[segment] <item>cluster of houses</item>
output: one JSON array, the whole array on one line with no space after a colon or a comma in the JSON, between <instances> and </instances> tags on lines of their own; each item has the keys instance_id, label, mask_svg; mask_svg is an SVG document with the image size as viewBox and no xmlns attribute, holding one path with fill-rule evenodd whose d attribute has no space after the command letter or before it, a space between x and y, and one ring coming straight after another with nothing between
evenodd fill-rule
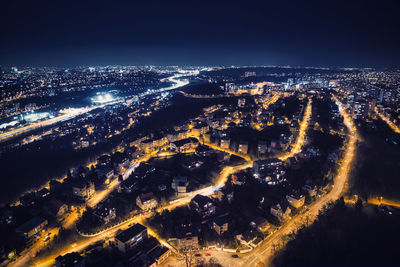
<instances>
[{"instance_id":1,"label":"cluster of houses","mask_svg":"<svg viewBox=\"0 0 400 267\"><path fill-rule=\"evenodd\" d=\"M204 113L194 119L183 122L175 126L171 129L149 134L131 143L139 148L142 153L149 153L168 150L179 153L185 153L192 152L200 143L204 142L217 144L223 149L229 149L245 155L252 150L260 156L270 153L276 153L285 150L290 144L298 128L298 122L301 116L301 111L296 112L290 119L277 116L271 108L267 110L260 108L263 104L261 97L256 97L254 103L248 104L244 99L240 99L239 106L232 106L217 105L204 108ZM229 127L246 127L258 129L255 125L272 125L274 124L287 124L290 131L283 132L279 138L267 141L265 140L259 140L254 149L250 149L250 145L248 141L244 139L231 138L229 131Z\"/></svg>"},{"instance_id":2,"label":"cluster of houses","mask_svg":"<svg viewBox=\"0 0 400 267\"><path fill-rule=\"evenodd\" d=\"M194 221L187 216L181 218L174 222L175 227L174 231L175 235L167 240L177 249L182 251L191 250L197 250L205 247L210 249L215 248L233 252L250 250L257 246L269 232L272 226L266 218L261 216L257 215L248 219L247 227L242 227L238 228L236 221L238 215L229 213L229 211L221 209L220 205L225 205L222 203L232 203L234 196L234 191L230 189L226 189L216 192L212 197L201 195L197 195L190 201L190 212L193 212L199 219ZM229 235L234 234L238 245L233 246L228 246L224 244L225 234Z\"/></svg>"},{"instance_id":3,"label":"cluster of houses","mask_svg":"<svg viewBox=\"0 0 400 267\"><path fill-rule=\"evenodd\" d=\"M172 251L167 247L159 243L157 239L150 237L148 233L148 229L144 226L140 224L135 224L118 233L111 242L113 247L118 250L120 260L126 264L126 266L143 266L154 267L160 265L168 258ZM56 266L65 266L82 267L86 266L87 259L76 251L68 254L58 256L55 260ZM100 256L98 259L92 257L90 260L90 264L94 264L96 266L101 266L104 264ZM109 252L102 247L98 248L100 254L105 254Z\"/></svg>"},{"instance_id":4,"label":"cluster of houses","mask_svg":"<svg viewBox=\"0 0 400 267\"><path fill-rule=\"evenodd\" d=\"M66 214L71 211L73 206L79 206L85 203L92 198L96 191L105 189L129 168L131 160L136 157L135 148L126 148L124 153L118 152L108 155L103 155L97 159L97 166L88 167L80 166L69 172L67 176L62 182L55 180L50 181L48 188L43 188L37 191L24 194L19 200L19 205L7 208L0 215L1 223L7 224L14 227L16 235L24 237L27 243L44 231L48 226L55 227L63 224ZM100 218L106 223L114 219L116 215L115 208L108 198L95 207L94 214ZM20 210L26 210L22 216Z\"/></svg>"},{"instance_id":5,"label":"cluster of houses","mask_svg":"<svg viewBox=\"0 0 400 267\"><path fill-rule=\"evenodd\" d=\"M253 163L253 167L252 171L255 178L261 182L264 182L269 184L270 185L276 185L286 181L285 174L286 172L284 167L284 163L280 160L276 158L267 158L269 159L254 161Z\"/></svg>"}]
</instances>

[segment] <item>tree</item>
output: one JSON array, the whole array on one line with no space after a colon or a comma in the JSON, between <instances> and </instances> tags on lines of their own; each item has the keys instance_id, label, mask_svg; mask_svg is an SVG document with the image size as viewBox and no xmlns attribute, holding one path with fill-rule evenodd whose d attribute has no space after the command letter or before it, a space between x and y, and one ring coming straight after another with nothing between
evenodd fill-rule
<instances>
[{"instance_id":1,"label":"tree","mask_svg":"<svg viewBox=\"0 0 400 267\"><path fill-rule=\"evenodd\" d=\"M72 178L71 170L68 170L67 174L67 178L70 179Z\"/></svg>"},{"instance_id":2,"label":"tree","mask_svg":"<svg viewBox=\"0 0 400 267\"><path fill-rule=\"evenodd\" d=\"M356 210L359 212L361 212L363 207L363 203L361 199L362 198L359 198L356 203L355 206Z\"/></svg>"},{"instance_id":3,"label":"tree","mask_svg":"<svg viewBox=\"0 0 400 267\"><path fill-rule=\"evenodd\" d=\"M345 206L344 198L342 195L342 198L341 196L337 202L337 207L340 208L344 208Z\"/></svg>"},{"instance_id":4,"label":"tree","mask_svg":"<svg viewBox=\"0 0 400 267\"><path fill-rule=\"evenodd\" d=\"M192 266L193 258L193 252L190 250L186 251L182 251L181 254L183 255L185 262L186 267L188 267Z\"/></svg>"}]
</instances>

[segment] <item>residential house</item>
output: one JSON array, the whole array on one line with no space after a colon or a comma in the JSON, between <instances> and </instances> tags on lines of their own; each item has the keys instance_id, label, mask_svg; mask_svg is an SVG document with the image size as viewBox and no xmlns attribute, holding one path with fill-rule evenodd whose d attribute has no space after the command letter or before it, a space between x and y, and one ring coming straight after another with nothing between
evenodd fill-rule
<instances>
[{"instance_id":1,"label":"residential house","mask_svg":"<svg viewBox=\"0 0 400 267\"><path fill-rule=\"evenodd\" d=\"M48 204L45 208L46 211L54 217L60 218L61 217L68 211L68 205L67 205L56 199L51 199L48 203Z\"/></svg>"},{"instance_id":2,"label":"residential house","mask_svg":"<svg viewBox=\"0 0 400 267\"><path fill-rule=\"evenodd\" d=\"M173 142L170 144L170 148L171 150L176 152L183 153L190 152L196 148L199 144L198 140L195 138L188 138Z\"/></svg>"},{"instance_id":3,"label":"residential house","mask_svg":"<svg viewBox=\"0 0 400 267\"><path fill-rule=\"evenodd\" d=\"M227 231L228 231L228 225L229 227L227 216L222 216L224 217L217 217L213 222L213 227L215 231L216 231L218 235L220 235Z\"/></svg>"},{"instance_id":4,"label":"residential house","mask_svg":"<svg viewBox=\"0 0 400 267\"><path fill-rule=\"evenodd\" d=\"M284 163L280 160L276 158L267 158L269 159L262 160L258 160L253 162L253 172L256 174L260 174L260 173L268 168L276 167L278 166L282 166L283 164Z\"/></svg>"},{"instance_id":5,"label":"residential house","mask_svg":"<svg viewBox=\"0 0 400 267\"><path fill-rule=\"evenodd\" d=\"M147 229L146 227L140 224L136 224L118 234L115 238L115 241L116 245L121 252L126 253L126 251L135 246L144 240L148 238L148 234Z\"/></svg>"},{"instance_id":6,"label":"residential house","mask_svg":"<svg viewBox=\"0 0 400 267\"><path fill-rule=\"evenodd\" d=\"M191 206L201 217L206 218L211 216L215 214L216 208L214 204L210 198L206 196L200 195L196 195L191 201Z\"/></svg>"},{"instance_id":7,"label":"residential house","mask_svg":"<svg viewBox=\"0 0 400 267\"><path fill-rule=\"evenodd\" d=\"M259 155L263 155L267 153L268 145L267 147L267 142L265 141L260 141L258 142L257 151Z\"/></svg>"},{"instance_id":8,"label":"residential house","mask_svg":"<svg viewBox=\"0 0 400 267\"><path fill-rule=\"evenodd\" d=\"M287 204L283 203L278 203L270 208L270 213L274 216L280 220L285 220L289 218L290 218L291 210L289 206Z\"/></svg>"},{"instance_id":9,"label":"residential house","mask_svg":"<svg viewBox=\"0 0 400 267\"><path fill-rule=\"evenodd\" d=\"M105 168L104 168L97 170L99 179L100 179L105 182L104 183L105 185L109 185L114 179L114 170L111 168L107 167Z\"/></svg>"},{"instance_id":10,"label":"residential house","mask_svg":"<svg viewBox=\"0 0 400 267\"><path fill-rule=\"evenodd\" d=\"M162 263L168 258L172 251L168 248L163 246L157 246L157 247L148 253L148 254L156 263L158 265Z\"/></svg>"},{"instance_id":11,"label":"residential house","mask_svg":"<svg viewBox=\"0 0 400 267\"><path fill-rule=\"evenodd\" d=\"M248 142L246 141L240 141L239 145L238 146L238 153L245 154L249 153L248 152Z\"/></svg>"},{"instance_id":12,"label":"residential house","mask_svg":"<svg viewBox=\"0 0 400 267\"><path fill-rule=\"evenodd\" d=\"M191 226L192 227L181 227L176 230L178 243L177 245L179 250L189 250L198 249L199 247L198 231L195 227Z\"/></svg>"},{"instance_id":13,"label":"residential house","mask_svg":"<svg viewBox=\"0 0 400 267\"><path fill-rule=\"evenodd\" d=\"M19 233L23 234L26 238L29 238L41 231L48 223L49 222L45 219L37 217L34 217L17 228L16 227L16 232Z\"/></svg>"},{"instance_id":14,"label":"residential house","mask_svg":"<svg viewBox=\"0 0 400 267\"><path fill-rule=\"evenodd\" d=\"M294 194L287 195L286 198L289 203L292 207L296 208L296 209L304 205L305 201L305 196L297 193L292 193Z\"/></svg>"},{"instance_id":15,"label":"residential house","mask_svg":"<svg viewBox=\"0 0 400 267\"><path fill-rule=\"evenodd\" d=\"M141 194L136 198L136 202L137 206L143 210L150 210L156 208L158 204L158 202L153 193L151 192L145 194Z\"/></svg>"},{"instance_id":16,"label":"residential house","mask_svg":"<svg viewBox=\"0 0 400 267\"><path fill-rule=\"evenodd\" d=\"M188 178L185 176L178 176L174 178L173 179L171 184L171 188L178 194L186 193L188 188L189 184Z\"/></svg>"},{"instance_id":17,"label":"residential house","mask_svg":"<svg viewBox=\"0 0 400 267\"><path fill-rule=\"evenodd\" d=\"M63 256L58 256L55 260L55 266L58 267L84 267L86 266L84 258L77 252L73 252L71 253L66 254Z\"/></svg>"},{"instance_id":18,"label":"residential house","mask_svg":"<svg viewBox=\"0 0 400 267\"><path fill-rule=\"evenodd\" d=\"M42 189L36 192L37 197L42 198L44 198L50 195L50 191L46 188L42 188Z\"/></svg>"},{"instance_id":19,"label":"residential house","mask_svg":"<svg viewBox=\"0 0 400 267\"><path fill-rule=\"evenodd\" d=\"M92 196L95 192L95 187L94 183L90 181L86 181L81 179L73 181L72 190L73 195L83 200L86 200L92 197Z\"/></svg>"},{"instance_id":20,"label":"residential house","mask_svg":"<svg viewBox=\"0 0 400 267\"><path fill-rule=\"evenodd\" d=\"M227 137L225 137L221 139L220 142L220 147L223 149L229 149L230 143L230 139Z\"/></svg>"},{"instance_id":21,"label":"residential house","mask_svg":"<svg viewBox=\"0 0 400 267\"><path fill-rule=\"evenodd\" d=\"M101 203L101 204L97 206L93 213L96 216L101 219L104 223L108 223L112 220L116 218L116 209L107 203Z\"/></svg>"},{"instance_id":22,"label":"residential house","mask_svg":"<svg viewBox=\"0 0 400 267\"><path fill-rule=\"evenodd\" d=\"M251 226L258 229L260 232L265 233L271 228L271 224L268 221L268 220L262 217L258 216L259 217L254 218L250 223Z\"/></svg>"},{"instance_id":23,"label":"residential house","mask_svg":"<svg viewBox=\"0 0 400 267\"><path fill-rule=\"evenodd\" d=\"M317 192L317 188L314 184L314 186L309 185L305 185L301 188L311 197L312 197L316 196Z\"/></svg>"},{"instance_id":24,"label":"residential house","mask_svg":"<svg viewBox=\"0 0 400 267\"><path fill-rule=\"evenodd\" d=\"M247 173L242 171L242 172L237 173L233 174L232 174L231 178L232 176L232 183L236 185L244 185L246 182L247 177Z\"/></svg>"}]
</instances>

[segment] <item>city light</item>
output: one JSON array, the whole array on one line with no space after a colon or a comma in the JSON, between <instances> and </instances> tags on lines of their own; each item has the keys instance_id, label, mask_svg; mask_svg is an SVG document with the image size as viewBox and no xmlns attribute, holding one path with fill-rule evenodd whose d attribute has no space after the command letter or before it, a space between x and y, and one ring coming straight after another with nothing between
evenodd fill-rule
<instances>
[{"instance_id":1,"label":"city light","mask_svg":"<svg viewBox=\"0 0 400 267\"><path fill-rule=\"evenodd\" d=\"M107 94L100 94L91 99L93 103L98 104L103 104L111 102L116 99L109 93L105 93Z\"/></svg>"},{"instance_id":2,"label":"city light","mask_svg":"<svg viewBox=\"0 0 400 267\"><path fill-rule=\"evenodd\" d=\"M211 231L215 230L221 243L256 229L265 229L256 239L258 244L232 245L240 254L233 257L224 249L214 251L216 259L230 258L222 266L269 266L273 257L301 229L316 221L321 211L353 188L349 183L355 161L359 137L355 123L377 129L376 117L381 118L396 133L400 132L396 122L399 111L382 102L376 107L376 100L336 88L333 96L328 85L331 74L320 73L286 78L279 82L260 82L263 78L254 71L235 69L239 74L224 78L225 68L212 68L198 77L189 77L199 74L199 69L185 68L156 68L147 76L140 76L144 71L131 72L123 67L101 68L85 68L82 77L89 76L90 83L77 87L62 83L61 91L74 101L57 106L42 106L36 103L18 106L4 104L8 109L0 127L0 141L22 136L3 143L9 149L39 155L41 140L52 142L52 149L57 150L59 139L77 157L89 152L94 155L74 166L66 160L66 171L39 188L33 188L9 206L27 211L32 203L28 197L30 192L39 206L47 211L51 201L67 202L64 198L57 200L56 186L63 195L71 194L72 203L65 203L67 211L53 216L40 230L38 237L30 240L31 245L15 254L9 266L54 266L56 257L74 252L89 260L89 247L102 243L102 252L120 241L116 235L138 223L144 225L152 239L140 238L141 242L154 242L170 255L166 264L176 266L175 259L183 256L186 248L180 245L182 235L175 226L189 230L190 226L206 221ZM264 215L254 215L247 229L237 229L230 216L223 218L222 214L231 214L235 218L246 215L246 210L264 209ZM381 196L364 202L373 205L388 205L400 208L400 201L385 199ZM73 230L74 237L55 244L52 239L63 229ZM126 90L112 89L108 80L106 84L98 85L98 74L107 81L108 74L115 87L126 86ZM175 111L182 119L175 121L168 109ZM210 250L202 242L194 241L200 249ZM180 213L187 215L188 223L179 221ZM398 140L394 136L387 144L394 147ZM44 83L37 83L47 89L58 87ZM243 89L240 95L231 92L238 87ZM253 190L255 198L251 201L246 198ZM243 204L242 210L233 207L239 201ZM220 225L225 219L228 225L226 231ZM269 226L259 228L257 219ZM340 75L337 84L349 77ZM269 215L280 221L277 227ZM257 95L246 89L258 88ZM182 96L170 91L177 87ZM280 67L278 73L290 76ZM204 229L198 229L198 235L203 237ZM124 216L118 211L119 207L124 208ZM345 199L347 205L354 205L356 201L350 202ZM96 147L104 147L100 155ZM194 81L193 86L180 88ZM297 73L288 67L287 73ZM80 97L85 104L78 105ZM204 243L210 243L206 236ZM146 195L149 200L141 200ZM49 171L54 167L48 164ZM239 251L248 246L245 252Z\"/></svg>"},{"instance_id":3,"label":"city light","mask_svg":"<svg viewBox=\"0 0 400 267\"><path fill-rule=\"evenodd\" d=\"M279 157L280 160L284 161L289 158L301 152L301 148L305 145L306 141L306 134L311 117L312 109L312 101L313 100L309 99L303 118L302 122L301 120L299 131L296 140L292 146L290 151Z\"/></svg>"}]
</instances>

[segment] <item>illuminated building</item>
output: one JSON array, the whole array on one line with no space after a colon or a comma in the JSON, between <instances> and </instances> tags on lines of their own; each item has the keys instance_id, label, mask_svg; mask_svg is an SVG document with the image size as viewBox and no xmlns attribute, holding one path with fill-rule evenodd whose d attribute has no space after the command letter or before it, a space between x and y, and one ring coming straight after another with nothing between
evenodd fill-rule
<instances>
[{"instance_id":1,"label":"illuminated building","mask_svg":"<svg viewBox=\"0 0 400 267\"><path fill-rule=\"evenodd\" d=\"M121 252L125 253L131 248L132 248L147 238L148 238L148 235L147 228L140 224L136 224L131 227L125 230L120 233L115 237L115 241L116 245Z\"/></svg>"},{"instance_id":2,"label":"illuminated building","mask_svg":"<svg viewBox=\"0 0 400 267\"><path fill-rule=\"evenodd\" d=\"M258 143L257 150L259 155L267 154L266 153L268 148L267 143L266 141L259 141Z\"/></svg>"},{"instance_id":3,"label":"illuminated building","mask_svg":"<svg viewBox=\"0 0 400 267\"><path fill-rule=\"evenodd\" d=\"M227 92L231 91L229 90L234 90L235 88L235 84L233 83L225 83L224 90Z\"/></svg>"},{"instance_id":4,"label":"illuminated building","mask_svg":"<svg viewBox=\"0 0 400 267\"><path fill-rule=\"evenodd\" d=\"M72 191L73 195L83 200L87 200L87 199L91 198L95 191L95 187L93 182L81 180L76 180L73 185L72 187Z\"/></svg>"},{"instance_id":5,"label":"illuminated building","mask_svg":"<svg viewBox=\"0 0 400 267\"><path fill-rule=\"evenodd\" d=\"M257 174L258 174L265 170L265 169L273 167L282 166L283 162L280 160L276 158L269 158L269 159L254 161L253 164L253 172Z\"/></svg>"},{"instance_id":6,"label":"illuminated building","mask_svg":"<svg viewBox=\"0 0 400 267\"><path fill-rule=\"evenodd\" d=\"M312 197L316 195L317 194L317 190L316 186L313 187L309 185L304 185L302 188L303 190L307 192L310 197Z\"/></svg>"},{"instance_id":7,"label":"illuminated building","mask_svg":"<svg viewBox=\"0 0 400 267\"><path fill-rule=\"evenodd\" d=\"M286 198L289 203L292 207L296 208L296 209L304 205L305 201L305 197L304 195L296 194L289 194L291 195L287 195Z\"/></svg>"},{"instance_id":8,"label":"illuminated building","mask_svg":"<svg viewBox=\"0 0 400 267\"><path fill-rule=\"evenodd\" d=\"M230 139L226 137L224 139L223 137L220 141L220 144L221 148L225 149L229 149L230 143Z\"/></svg>"},{"instance_id":9,"label":"illuminated building","mask_svg":"<svg viewBox=\"0 0 400 267\"><path fill-rule=\"evenodd\" d=\"M172 252L169 248L162 246L157 246L155 249L151 250L148 254L151 258L155 260L157 265L158 265L164 262L169 256Z\"/></svg>"},{"instance_id":10,"label":"illuminated building","mask_svg":"<svg viewBox=\"0 0 400 267\"><path fill-rule=\"evenodd\" d=\"M176 239L178 244L177 245L178 248L183 251L197 249L199 248L199 243L198 232L196 228L192 226L186 226L182 227L177 227L176 231L177 233L177 237Z\"/></svg>"},{"instance_id":11,"label":"illuminated building","mask_svg":"<svg viewBox=\"0 0 400 267\"><path fill-rule=\"evenodd\" d=\"M54 217L58 217L61 218L68 210L68 206L60 201L55 199L51 199L53 200L50 200L48 205L44 209Z\"/></svg>"},{"instance_id":12,"label":"illuminated building","mask_svg":"<svg viewBox=\"0 0 400 267\"><path fill-rule=\"evenodd\" d=\"M174 151L181 153L184 153L192 150L196 148L199 144L198 140L195 138L188 138L182 140L176 141L170 144L170 148L173 152Z\"/></svg>"},{"instance_id":13,"label":"illuminated building","mask_svg":"<svg viewBox=\"0 0 400 267\"><path fill-rule=\"evenodd\" d=\"M178 194L186 193L187 192L187 188L189 184L188 177L178 176L174 178L173 179L171 184L171 188Z\"/></svg>"},{"instance_id":14,"label":"illuminated building","mask_svg":"<svg viewBox=\"0 0 400 267\"><path fill-rule=\"evenodd\" d=\"M99 218L105 223L107 223L116 218L116 212L115 208L111 207L110 206L110 205L105 204L101 204L100 206L96 208L93 214Z\"/></svg>"},{"instance_id":15,"label":"illuminated building","mask_svg":"<svg viewBox=\"0 0 400 267\"><path fill-rule=\"evenodd\" d=\"M140 194L136 199L136 203L139 208L143 210L150 210L156 208L158 204L158 202L152 192L151 192L144 194Z\"/></svg>"},{"instance_id":16,"label":"illuminated building","mask_svg":"<svg viewBox=\"0 0 400 267\"><path fill-rule=\"evenodd\" d=\"M191 201L191 206L200 216L204 218L212 216L214 214L215 214L216 209L212 201L209 197L201 195L196 195Z\"/></svg>"},{"instance_id":17,"label":"illuminated building","mask_svg":"<svg viewBox=\"0 0 400 267\"><path fill-rule=\"evenodd\" d=\"M248 152L248 142L246 141L240 141L238 148L238 153L245 154L249 153Z\"/></svg>"},{"instance_id":18,"label":"illuminated building","mask_svg":"<svg viewBox=\"0 0 400 267\"><path fill-rule=\"evenodd\" d=\"M270 211L271 214L280 220L285 220L289 218L290 218L290 216L291 210L287 204L283 203L278 203L277 205L271 206Z\"/></svg>"},{"instance_id":19,"label":"illuminated building","mask_svg":"<svg viewBox=\"0 0 400 267\"><path fill-rule=\"evenodd\" d=\"M228 224L227 217L225 216L223 217L219 217L215 219L214 219L213 223L213 227L215 231L216 231L218 235L220 235L227 231L228 231Z\"/></svg>"},{"instance_id":20,"label":"illuminated building","mask_svg":"<svg viewBox=\"0 0 400 267\"><path fill-rule=\"evenodd\" d=\"M21 233L23 235L27 238L29 238L33 236L42 230L48 223L49 222L45 219L37 217L34 217L22 225L15 229L17 233Z\"/></svg>"}]
</instances>

